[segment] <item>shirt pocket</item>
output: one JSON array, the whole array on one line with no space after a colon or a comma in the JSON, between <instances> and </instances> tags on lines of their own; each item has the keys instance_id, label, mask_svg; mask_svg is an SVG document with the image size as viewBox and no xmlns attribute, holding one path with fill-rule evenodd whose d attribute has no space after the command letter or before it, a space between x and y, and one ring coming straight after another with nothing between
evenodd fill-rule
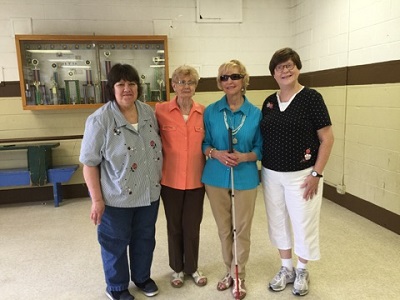
<instances>
[{"instance_id":1,"label":"shirt pocket","mask_svg":"<svg viewBox=\"0 0 400 300\"><path fill-rule=\"evenodd\" d=\"M163 125L161 128L162 131L167 131L165 132L171 131L175 131L177 130L177 126L173 125Z\"/></svg>"},{"instance_id":2,"label":"shirt pocket","mask_svg":"<svg viewBox=\"0 0 400 300\"><path fill-rule=\"evenodd\" d=\"M205 131L204 127L196 126L194 128L194 133L193 135L196 140L197 141L201 143L202 143L203 140L205 136Z\"/></svg>"},{"instance_id":3,"label":"shirt pocket","mask_svg":"<svg viewBox=\"0 0 400 300\"><path fill-rule=\"evenodd\" d=\"M160 133L162 138L164 138L168 140L174 139L174 136L176 139L176 134L178 129L176 125L162 125L160 129Z\"/></svg>"},{"instance_id":4,"label":"shirt pocket","mask_svg":"<svg viewBox=\"0 0 400 300\"><path fill-rule=\"evenodd\" d=\"M204 134L205 130L204 131L204 127L195 126L194 129L195 132L202 133Z\"/></svg>"}]
</instances>

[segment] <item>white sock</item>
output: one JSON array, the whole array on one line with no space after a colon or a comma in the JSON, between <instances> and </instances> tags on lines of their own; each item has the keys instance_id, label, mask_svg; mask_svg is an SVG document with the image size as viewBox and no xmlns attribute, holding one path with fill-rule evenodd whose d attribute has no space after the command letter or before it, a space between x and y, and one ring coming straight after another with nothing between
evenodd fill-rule
<instances>
[{"instance_id":1,"label":"white sock","mask_svg":"<svg viewBox=\"0 0 400 300\"><path fill-rule=\"evenodd\" d=\"M304 263L299 260L297 264L297 269L307 269L307 263Z\"/></svg>"},{"instance_id":2,"label":"white sock","mask_svg":"<svg viewBox=\"0 0 400 300\"><path fill-rule=\"evenodd\" d=\"M282 266L286 267L289 271L292 271L293 269L293 265L291 257L290 259L281 259L282 263Z\"/></svg>"}]
</instances>

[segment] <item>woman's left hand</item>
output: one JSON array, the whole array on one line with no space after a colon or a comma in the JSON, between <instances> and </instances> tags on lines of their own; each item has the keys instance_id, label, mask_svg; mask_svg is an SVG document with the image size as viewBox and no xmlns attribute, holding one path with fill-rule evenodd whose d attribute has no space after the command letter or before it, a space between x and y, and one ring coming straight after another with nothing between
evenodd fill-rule
<instances>
[{"instance_id":1,"label":"woman's left hand","mask_svg":"<svg viewBox=\"0 0 400 300\"><path fill-rule=\"evenodd\" d=\"M302 183L301 188L304 188L303 198L307 201L311 199L316 195L318 191L318 187L320 178L318 177L314 177L310 175L308 175L305 180L303 184Z\"/></svg>"},{"instance_id":2,"label":"woman's left hand","mask_svg":"<svg viewBox=\"0 0 400 300\"><path fill-rule=\"evenodd\" d=\"M237 165L238 165L238 161L237 152L231 153L226 150L214 150L213 153L214 153L213 156L215 159L219 160L220 163L229 167L233 167Z\"/></svg>"}]
</instances>

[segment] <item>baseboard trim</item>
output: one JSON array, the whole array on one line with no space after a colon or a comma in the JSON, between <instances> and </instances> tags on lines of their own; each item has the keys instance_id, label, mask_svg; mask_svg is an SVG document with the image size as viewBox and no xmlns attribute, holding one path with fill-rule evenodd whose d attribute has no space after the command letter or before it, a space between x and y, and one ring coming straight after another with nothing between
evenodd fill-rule
<instances>
[{"instance_id":1,"label":"baseboard trim","mask_svg":"<svg viewBox=\"0 0 400 300\"><path fill-rule=\"evenodd\" d=\"M48 202L54 203L53 190L53 186L44 186L42 187L34 187L18 188L6 189L0 190L0 205L5 204L9 204L31 202ZM62 196L63 200L67 199L88 197L88 190L85 184L74 184L70 185L62 185ZM62 206L62 203L59 204Z\"/></svg>"},{"instance_id":2,"label":"baseboard trim","mask_svg":"<svg viewBox=\"0 0 400 300\"><path fill-rule=\"evenodd\" d=\"M336 188L327 184L324 184L324 198L325 198L355 213L377 224L398 234L400 234L400 215L394 213L376 205L372 203L347 193L343 195L336 192Z\"/></svg>"}]
</instances>

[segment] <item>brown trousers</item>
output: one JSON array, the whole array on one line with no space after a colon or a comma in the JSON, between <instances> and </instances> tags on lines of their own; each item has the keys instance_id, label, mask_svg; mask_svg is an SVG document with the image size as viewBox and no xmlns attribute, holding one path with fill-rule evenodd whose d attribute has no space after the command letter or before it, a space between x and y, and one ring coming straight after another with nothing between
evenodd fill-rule
<instances>
[{"instance_id":1,"label":"brown trousers","mask_svg":"<svg viewBox=\"0 0 400 300\"><path fill-rule=\"evenodd\" d=\"M170 267L176 272L184 271L187 275L196 272L198 265L199 250L200 226L203 215L203 208L205 191L204 187L191 190L180 190L172 188L163 185L161 191L161 196L164 206L167 223L168 241L169 263Z\"/></svg>"},{"instance_id":2,"label":"brown trousers","mask_svg":"<svg viewBox=\"0 0 400 300\"><path fill-rule=\"evenodd\" d=\"M228 273L235 279L235 259L234 255L235 251L232 214L232 203L230 189L222 188L206 185L206 192L209 199L212 211L218 228L218 232L221 244L223 259ZM255 204L257 193L257 188L249 190L235 190L234 192L236 239L236 247L238 268L239 278L245 279L245 267L249 257L250 247L250 239L252 222L254 214Z\"/></svg>"}]
</instances>

